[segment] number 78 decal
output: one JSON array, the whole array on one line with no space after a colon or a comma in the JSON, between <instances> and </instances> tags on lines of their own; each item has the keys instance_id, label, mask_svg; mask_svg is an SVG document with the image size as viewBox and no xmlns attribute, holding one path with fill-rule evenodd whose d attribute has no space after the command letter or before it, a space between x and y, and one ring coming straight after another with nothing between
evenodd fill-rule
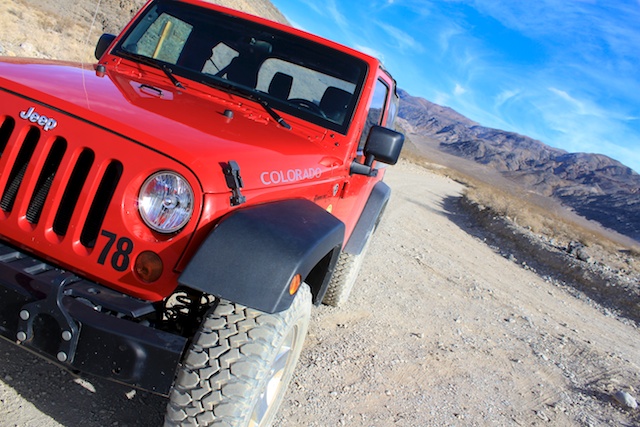
<instances>
[{"instance_id":1,"label":"number 78 decal","mask_svg":"<svg viewBox=\"0 0 640 427\"><path fill-rule=\"evenodd\" d=\"M115 270L121 272L126 271L130 263L129 255L132 253L134 245L132 240L126 237L122 237L118 238L116 234L102 229L101 235L107 237L107 241L101 252L97 262L101 265L104 265L110 253L112 252L110 259L111 267ZM111 251L115 243L115 251Z\"/></svg>"}]
</instances>

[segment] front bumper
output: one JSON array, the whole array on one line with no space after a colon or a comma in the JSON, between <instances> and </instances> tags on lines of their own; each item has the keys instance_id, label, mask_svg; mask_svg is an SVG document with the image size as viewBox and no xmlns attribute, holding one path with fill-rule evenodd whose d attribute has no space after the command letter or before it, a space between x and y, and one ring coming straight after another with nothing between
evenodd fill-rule
<instances>
[{"instance_id":1,"label":"front bumper","mask_svg":"<svg viewBox=\"0 0 640 427\"><path fill-rule=\"evenodd\" d=\"M0 336L70 370L94 375L166 396L170 391L176 370L187 341L184 337L155 329L135 320L156 311L152 304L117 292L45 263L0 242Z\"/></svg>"}]
</instances>

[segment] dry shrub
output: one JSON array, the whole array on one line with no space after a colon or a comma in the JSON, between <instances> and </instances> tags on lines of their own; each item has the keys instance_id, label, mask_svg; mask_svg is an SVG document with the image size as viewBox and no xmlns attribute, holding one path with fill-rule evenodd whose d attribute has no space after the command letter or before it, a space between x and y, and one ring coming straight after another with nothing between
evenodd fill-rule
<instances>
[{"instance_id":1,"label":"dry shrub","mask_svg":"<svg viewBox=\"0 0 640 427\"><path fill-rule=\"evenodd\" d=\"M409 140L405 145L403 152L404 159L427 169L436 174L448 177L467 186L462 195L469 204L475 205L477 209L489 212L494 216L503 217L519 226L539 235L545 236L548 240L556 242L557 246L566 246L571 242L579 242L586 247L593 247L613 255L624 253L627 259L631 258L633 270L640 271L640 246L624 245L597 229L586 226L571 219L571 215L557 203L518 188L499 188L464 172L435 164L421 153L419 149ZM514 240L519 237L513 234Z\"/></svg>"},{"instance_id":2,"label":"dry shrub","mask_svg":"<svg viewBox=\"0 0 640 427\"><path fill-rule=\"evenodd\" d=\"M534 197L530 197L527 192L517 193L492 186L475 180L475 185L464 190L463 196L473 203L486 209L490 209L493 214L505 217L516 224L527 229L533 233L545 236L565 245L571 242L578 242L585 246L597 246L610 253L615 253L623 250L635 257L640 253L640 248L631 246L625 246L619 242L615 241L603 231L583 225L571 219L567 213L561 208L556 208L554 213L551 203L545 207Z\"/></svg>"},{"instance_id":3,"label":"dry shrub","mask_svg":"<svg viewBox=\"0 0 640 427\"><path fill-rule=\"evenodd\" d=\"M23 18L23 14L22 11L13 9L8 9L8 13L16 17L20 20L24 19Z\"/></svg>"}]
</instances>

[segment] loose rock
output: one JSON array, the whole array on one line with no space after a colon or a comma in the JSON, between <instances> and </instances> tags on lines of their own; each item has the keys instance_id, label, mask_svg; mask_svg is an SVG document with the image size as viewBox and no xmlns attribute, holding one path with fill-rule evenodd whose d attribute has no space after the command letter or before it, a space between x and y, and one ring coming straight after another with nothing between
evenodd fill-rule
<instances>
[{"instance_id":1,"label":"loose rock","mask_svg":"<svg viewBox=\"0 0 640 427\"><path fill-rule=\"evenodd\" d=\"M629 409L637 409L638 405L636 399L627 392L625 391L619 390L613 396L616 401L622 406Z\"/></svg>"}]
</instances>

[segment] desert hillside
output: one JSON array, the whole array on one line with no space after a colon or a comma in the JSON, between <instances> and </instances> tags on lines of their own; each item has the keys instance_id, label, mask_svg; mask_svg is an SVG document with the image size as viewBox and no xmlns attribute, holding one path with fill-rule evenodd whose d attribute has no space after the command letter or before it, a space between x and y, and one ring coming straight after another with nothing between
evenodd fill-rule
<instances>
[{"instance_id":1,"label":"desert hillside","mask_svg":"<svg viewBox=\"0 0 640 427\"><path fill-rule=\"evenodd\" d=\"M632 271L639 261L628 252L616 252L613 258L602 258L594 246L586 247L577 242L543 238L487 207L462 197L465 187L452 178L451 170L420 157L389 168L385 178L394 194L374 239L348 306L341 309L322 306L314 310L310 330L297 371L275 424L280 427L317 426L562 426L640 426L636 399L640 397L640 306L639 279ZM6 342L0 340L0 427L19 426L161 426L167 400L95 378L78 378ZM32 0L0 0L0 54L90 61L96 40L103 31L116 32L143 1L102 0L96 14L97 1L81 0L40 1ZM278 20L284 19L268 0L224 2ZM478 125L448 109L414 101L431 109L429 115L441 115L470 127ZM470 170L478 163L462 158ZM415 118L426 123L430 117Z\"/></svg>"},{"instance_id":2,"label":"desert hillside","mask_svg":"<svg viewBox=\"0 0 640 427\"><path fill-rule=\"evenodd\" d=\"M608 228L640 242L640 217L637 213L640 207L640 175L620 162L603 155L584 153L571 153L551 147L529 137L482 126L450 109L439 106L401 91L400 95L402 100L399 116L405 119L417 145L472 161L499 173L522 189L556 200L586 219L595 221Z\"/></svg>"}]
</instances>

